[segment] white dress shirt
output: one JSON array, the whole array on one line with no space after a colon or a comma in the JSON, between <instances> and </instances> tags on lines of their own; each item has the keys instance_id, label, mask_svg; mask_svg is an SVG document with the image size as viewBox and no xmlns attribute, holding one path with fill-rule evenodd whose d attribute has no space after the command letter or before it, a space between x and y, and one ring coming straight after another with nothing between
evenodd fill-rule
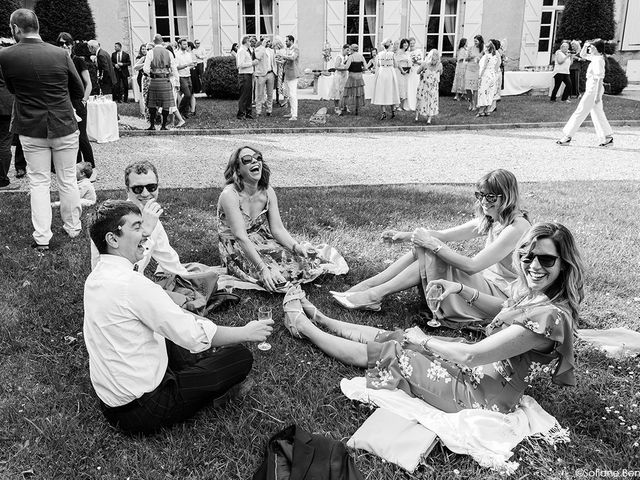
<instances>
[{"instance_id":1,"label":"white dress shirt","mask_svg":"<svg viewBox=\"0 0 640 480\"><path fill-rule=\"evenodd\" d=\"M183 50L179 48L175 51L175 55L177 66L178 72L180 77L190 77L191 75L190 70L191 66L190 64L194 62L191 52Z\"/></svg>"},{"instance_id":2,"label":"white dress shirt","mask_svg":"<svg viewBox=\"0 0 640 480\"><path fill-rule=\"evenodd\" d=\"M115 407L124 405L155 389L162 381L168 365L165 338L194 353L208 349L217 329L216 325L210 321L195 316L178 307L161 287L133 270L133 264L123 257L112 255L101 255L96 267L89 275L84 286L84 338L89 356L90 378L98 397L108 406Z\"/></svg>"},{"instance_id":3,"label":"white dress shirt","mask_svg":"<svg viewBox=\"0 0 640 480\"><path fill-rule=\"evenodd\" d=\"M236 62L239 74L253 74L254 70L253 61L251 53L242 45L238 50L236 57Z\"/></svg>"}]
</instances>

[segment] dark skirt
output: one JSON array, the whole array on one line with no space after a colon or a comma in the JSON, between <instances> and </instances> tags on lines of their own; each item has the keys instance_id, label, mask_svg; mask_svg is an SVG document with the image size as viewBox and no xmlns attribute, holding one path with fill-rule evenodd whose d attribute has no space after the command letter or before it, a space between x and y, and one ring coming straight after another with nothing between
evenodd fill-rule
<instances>
[{"instance_id":1,"label":"dark skirt","mask_svg":"<svg viewBox=\"0 0 640 480\"><path fill-rule=\"evenodd\" d=\"M161 107L164 109L168 109L175 105L173 94L173 88L169 78L151 78L149 86L147 104L147 108L156 108Z\"/></svg>"},{"instance_id":2,"label":"dark skirt","mask_svg":"<svg viewBox=\"0 0 640 480\"><path fill-rule=\"evenodd\" d=\"M364 106L365 102L364 83L363 77L361 72L349 72L347 80L345 84L342 100L343 105L348 106L356 106L354 107Z\"/></svg>"}]
</instances>

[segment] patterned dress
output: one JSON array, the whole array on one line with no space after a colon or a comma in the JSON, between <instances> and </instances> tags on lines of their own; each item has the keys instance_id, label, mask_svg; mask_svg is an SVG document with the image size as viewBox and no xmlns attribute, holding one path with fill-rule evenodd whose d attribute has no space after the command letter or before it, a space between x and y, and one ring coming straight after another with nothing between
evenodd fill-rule
<instances>
[{"instance_id":1,"label":"patterned dress","mask_svg":"<svg viewBox=\"0 0 640 480\"><path fill-rule=\"evenodd\" d=\"M500 59L498 55L485 54L480 61L480 68L481 76L479 81L477 102L477 106L489 106L492 104L494 96L496 95L499 84L499 78L498 74L499 68L499 63Z\"/></svg>"},{"instance_id":2,"label":"patterned dress","mask_svg":"<svg viewBox=\"0 0 640 480\"><path fill-rule=\"evenodd\" d=\"M335 61L334 67L337 68L333 73L332 85L329 99L334 100L342 100L343 95L349 72L346 70L336 70L338 68L343 66L346 62L346 58L341 55L338 55Z\"/></svg>"},{"instance_id":3,"label":"patterned dress","mask_svg":"<svg viewBox=\"0 0 640 480\"><path fill-rule=\"evenodd\" d=\"M474 91L478 90L479 74L479 62L482 55L478 48L474 46L469 49L467 57L465 61L466 66L465 77L465 89L468 90Z\"/></svg>"},{"instance_id":4,"label":"patterned dress","mask_svg":"<svg viewBox=\"0 0 640 480\"><path fill-rule=\"evenodd\" d=\"M428 63L421 73L421 79L417 93L417 109L418 113L424 116L434 116L439 114L439 84L442 67L440 60L435 67Z\"/></svg>"},{"instance_id":5,"label":"patterned dress","mask_svg":"<svg viewBox=\"0 0 640 480\"><path fill-rule=\"evenodd\" d=\"M573 340L575 331L572 318L562 306L553 304L545 295L541 294L536 297L515 302L505 302L505 306L486 329L488 336L512 325L519 325L553 341L553 349L547 353L534 350L487 365L470 368L453 363L420 346L403 343L404 330L380 333L373 342L367 343L368 367L366 375L367 387L373 389L400 389L413 396L418 397L439 409L449 413L471 408L485 409L505 413L513 412L525 390L538 375L551 374L553 381L559 385L575 386ZM446 341L463 341L463 339L442 338Z\"/></svg>"},{"instance_id":6,"label":"patterned dress","mask_svg":"<svg viewBox=\"0 0 640 480\"><path fill-rule=\"evenodd\" d=\"M466 47L458 49L456 67L454 79L452 87L452 93L459 94L463 94L466 92L465 87L465 75L467 64L465 61L467 57L468 51Z\"/></svg>"}]
</instances>

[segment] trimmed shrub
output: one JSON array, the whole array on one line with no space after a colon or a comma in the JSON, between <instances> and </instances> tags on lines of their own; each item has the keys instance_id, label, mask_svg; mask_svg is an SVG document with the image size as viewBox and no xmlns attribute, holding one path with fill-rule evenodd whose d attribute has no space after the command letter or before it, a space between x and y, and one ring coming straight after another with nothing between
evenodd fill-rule
<instances>
[{"instance_id":1,"label":"trimmed shrub","mask_svg":"<svg viewBox=\"0 0 640 480\"><path fill-rule=\"evenodd\" d=\"M2 0L0 3L0 37L4 37L11 38L12 36L9 24L11 13L16 10L22 7L22 3L18 0Z\"/></svg>"},{"instance_id":2,"label":"trimmed shrub","mask_svg":"<svg viewBox=\"0 0 640 480\"><path fill-rule=\"evenodd\" d=\"M219 99L238 99L239 95L238 76L235 57L227 55L209 58L207 62L207 67L204 73L203 82L203 89L208 97Z\"/></svg>"},{"instance_id":3,"label":"trimmed shrub","mask_svg":"<svg viewBox=\"0 0 640 480\"><path fill-rule=\"evenodd\" d=\"M558 39L567 39L571 40L575 39L583 41L599 38L606 40L614 39L615 33L614 6L614 0L566 0L564 10L558 30L557 35Z\"/></svg>"},{"instance_id":4,"label":"trimmed shrub","mask_svg":"<svg viewBox=\"0 0 640 480\"><path fill-rule=\"evenodd\" d=\"M446 57L441 59L443 68L440 78L439 89L439 96L449 96L453 95L452 90L453 83L455 75L456 64L456 60L453 58Z\"/></svg>"},{"instance_id":5,"label":"trimmed shrub","mask_svg":"<svg viewBox=\"0 0 640 480\"><path fill-rule=\"evenodd\" d=\"M605 93L613 95L618 95L628 86L628 80L626 74L615 58L607 56L607 60L604 80L605 88ZM580 80L579 91L584 92L586 88L586 74L588 67L589 61L581 62Z\"/></svg>"},{"instance_id":6,"label":"trimmed shrub","mask_svg":"<svg viewBox=\"0 0 640 480\"><path fill-rule=\"evenodd\" d=\"M96 38L95 29L95 21L87 0L38 0L35 6L34 10L39 19L40 27L40 34L43 40L51 43L55 42L60 32L67 32L71 34L75 40L88 40Z\"/></svg>"}]
</instances>

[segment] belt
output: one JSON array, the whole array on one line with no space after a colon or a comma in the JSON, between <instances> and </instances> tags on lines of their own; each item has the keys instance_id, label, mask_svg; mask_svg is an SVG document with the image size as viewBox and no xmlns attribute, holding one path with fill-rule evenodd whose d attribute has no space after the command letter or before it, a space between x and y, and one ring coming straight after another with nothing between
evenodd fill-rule
<instances>
[{"instance_id":1,"label":"belt","mask_svg":"<svg viewBox=\"0 0 640 480\"><path fill-rule=\"evenodd\" d=\"M170 74L166 73L151 73L150 76L152 79L155 78L169 78Z\"/></svg>"}]
</instances>

